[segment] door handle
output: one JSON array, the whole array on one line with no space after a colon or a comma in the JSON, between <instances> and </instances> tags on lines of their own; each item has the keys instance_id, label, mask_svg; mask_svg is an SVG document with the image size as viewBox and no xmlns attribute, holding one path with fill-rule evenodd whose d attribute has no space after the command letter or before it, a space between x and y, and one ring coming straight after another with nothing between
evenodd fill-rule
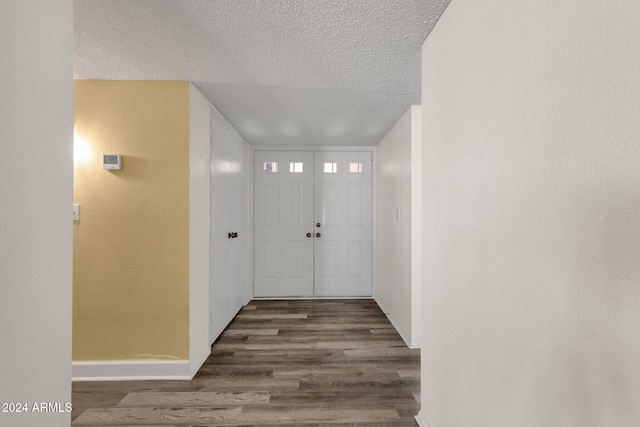
<instances>
[{"instance_id":1,"label":"door handle","mask_svg":"<svg viewBox=\"0 0 640 427\"><path fill-rule=\"evenodd\" d=\"M319 233L316 233L316 237L319 237L317 238L321 237L321 233L317 232Z\"/></svg>"},{"instance_id":2,"label":"door handle","mask_svg":"<svg viewBox=\"0 0 640 427\"><path fill-rule=\"evenodd\" d=\"M307 238L311 238L312 237L312 233L307 233L306 236Z\"/></svg>"}]
</instances>

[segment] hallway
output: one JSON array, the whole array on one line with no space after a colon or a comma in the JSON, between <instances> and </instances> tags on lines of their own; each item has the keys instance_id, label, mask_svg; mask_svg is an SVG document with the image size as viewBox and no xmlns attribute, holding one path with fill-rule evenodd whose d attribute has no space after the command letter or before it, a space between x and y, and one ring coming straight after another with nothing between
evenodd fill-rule
<instances>
[{"instance_id":1,"label":"hallway","mask_svg":"<svg viewBox=\"0 0 640 427\"><path fill-rule=\"evenodd\" d=\"M77 382L73 384L73 426L111 425L120 426L143 425L232 425L238 426L295 425L334 425L367 426L376 425L415 426L414 417L419 411L420 367L419 350L409 350L373 300L262 300L249 302L212 347L212 354L192 381Z\"/></svg>"}]
</instances>

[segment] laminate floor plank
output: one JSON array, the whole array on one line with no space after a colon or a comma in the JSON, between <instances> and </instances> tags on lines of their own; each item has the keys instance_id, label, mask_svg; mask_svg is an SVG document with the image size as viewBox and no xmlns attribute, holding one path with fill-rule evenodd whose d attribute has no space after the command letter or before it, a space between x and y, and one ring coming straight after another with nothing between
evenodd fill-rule
<instances>
[{"instance_id":1,"label":"laminate floor plank","mask_svg":"<svg viewBox=\"0 0 640 427\"><path fill-rule=\"evenodd\" d=\"M277 422L281 424L315 424L319 422L338 422L342 423L357 422L365 422L374 423L382 421L387 422L396 420L400 418L398 412L394 409L379 409L374 408L354 409L340 407L334 408L300 407L287 408L275 407L269 407L261 409L251 408L243 411L240 417L240 421L254 423L252 424Z\"/></svg>"},{"instance_id":2,"label":"laminate floor plank","mask_svg":"<svg viewBox=\"0 0 640 427\"><path fill-rule=\"evenodd\" d=\"M225 406L258 405L269 404L270 392L163 392L159 393L130 393L115 406L120 407L202 407Z\"/></svg>"},{"instance_id":3,"label":"laminate floor plank","mask_svg":"<svg viewBox=\"0 0 640 427\"><path fill-rule=\"evenodd\" d=\"M386 389L371 390L365 394L360 391L330 390L325 389L323 390L302 390L294 392L275 392L271 394L269 405L272 406L297 406L295 405L308 406L315 405L319 407L332 407L332 405L349 405L349 407L367 407L370 405L376 405L380 407L382 401L386 405L392 405L395 407L398 405L411 405L415 406L416 402L412 394L406 391L402 391Z\"/></svg>"},{"instance_id":4,"label":"laminate floor plank","mask_svg":"<svg viewBox=\"0 0 640 427\"><path fill-rule=\"evenodd\" d=\"M116 426L135 423L142 425L191 425L195 424L202 425L237 425L243 407L227 408L121 408L116 407L108 409L89 409L82 414L71 424L75 426L93 426L97 425Z\"/></svg>"},{"instance_id":5,"label":"laminate floor plank","mask_svg":"<svg viewBox=\"0 0 640 427\"><path fill-rule=\"evenodd\" d=\"M260 378L235 378L231 379L221 378L212 378L210 379L201 379L197 381L200 386L200 391L258 391L281 390L295 390L299 388L301 382L297 379Z\"/></svg>"},{"instance_id":6,"label":"laminate floor plank","mask_svg":"<svg viewBox=\"0 0 640 427\"><path fill-rule=\"evenodd\" d=\"M232 335L249 336L247 337L256 336L261 336L265 335L269 336L278 335L279 332L278 329L242 329L238 328L236 329L229 329L223 332L223 337L228 337L226 336Z\"/></svg>"},{"instance_id":7,"label":"laminate floor plank","mask_svg":"<svg viewBox=\"0 0 640 427\"><path fill-rule=\"evenodd\" d=\"M383 367L379 367L368 369L363 369L356 367L346 367L323 366L321 367L303 367L296 369L278 369L273 371L272 374L275 378L295 378L316 377L331 378L335 377L344 378L357 378L373 376L379 377L386 375L390 377L402 376L387 368Z\"/></svg>"},{"instance_id":8,"label":"laminate floor plank","mask_svg":"<svg viewBox=\"0 0 640 427\"><path fill-rule=\"evenodd\" d=\"M306 319L308 314L280 314L276 313L262 314L254 314L254 312L250 312L246 314L238 314L236 318L239 319L261 320L284 319Z\"/></svg>"},{"instance_id":9,"label":"laminate floor plank","mask_svg":"<svg viewBox=\"0 0 640 427\"><path fill-rule=\"evenodd\" d=\"M244 307L212 347L211 353L192 381L143 381L77 382L73 384L73 426L118 426L122 427L183 426L325 426L416 427L414 416L419 412L420 372L420 351L408 348L375 302L369 299L340 300L254 300Z\"/></svg>"}]
</instances>

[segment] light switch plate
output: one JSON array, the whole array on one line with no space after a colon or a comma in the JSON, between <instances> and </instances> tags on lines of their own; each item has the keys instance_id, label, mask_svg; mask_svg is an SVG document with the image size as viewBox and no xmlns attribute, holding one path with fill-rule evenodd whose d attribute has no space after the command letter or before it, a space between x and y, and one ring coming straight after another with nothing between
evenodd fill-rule
<instances>
[{"instance_id":1,"label":"light switch plate","mask_svg":"<svg viewBox=\"0 0 640 427\"><path fill-rule=\"evenodd\" d=\"M74 221L79 221L80 219L80 205L78 204L73 204L73 217Z\"/></svg>"}]
</instances>

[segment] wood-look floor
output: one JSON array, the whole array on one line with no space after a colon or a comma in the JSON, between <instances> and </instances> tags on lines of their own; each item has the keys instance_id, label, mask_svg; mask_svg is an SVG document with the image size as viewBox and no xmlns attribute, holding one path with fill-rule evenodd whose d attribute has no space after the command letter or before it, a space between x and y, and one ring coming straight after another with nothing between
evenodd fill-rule
<instances>
[{"instance_id":1,"label":"wood-look floor","mask_svg":"<svg viewBox=\"0 0 640 427\"><path fill-rule=\"evenodd\" d=\"M270 425L416 426L414 418L419 409L419 350L409 350L373 300L293 300L285 301L259 300L246 305L212 347L212 353L192 381L177 381L77 382L73 384L73 426L266 426Z\"/></svg>"}]
</instances>

